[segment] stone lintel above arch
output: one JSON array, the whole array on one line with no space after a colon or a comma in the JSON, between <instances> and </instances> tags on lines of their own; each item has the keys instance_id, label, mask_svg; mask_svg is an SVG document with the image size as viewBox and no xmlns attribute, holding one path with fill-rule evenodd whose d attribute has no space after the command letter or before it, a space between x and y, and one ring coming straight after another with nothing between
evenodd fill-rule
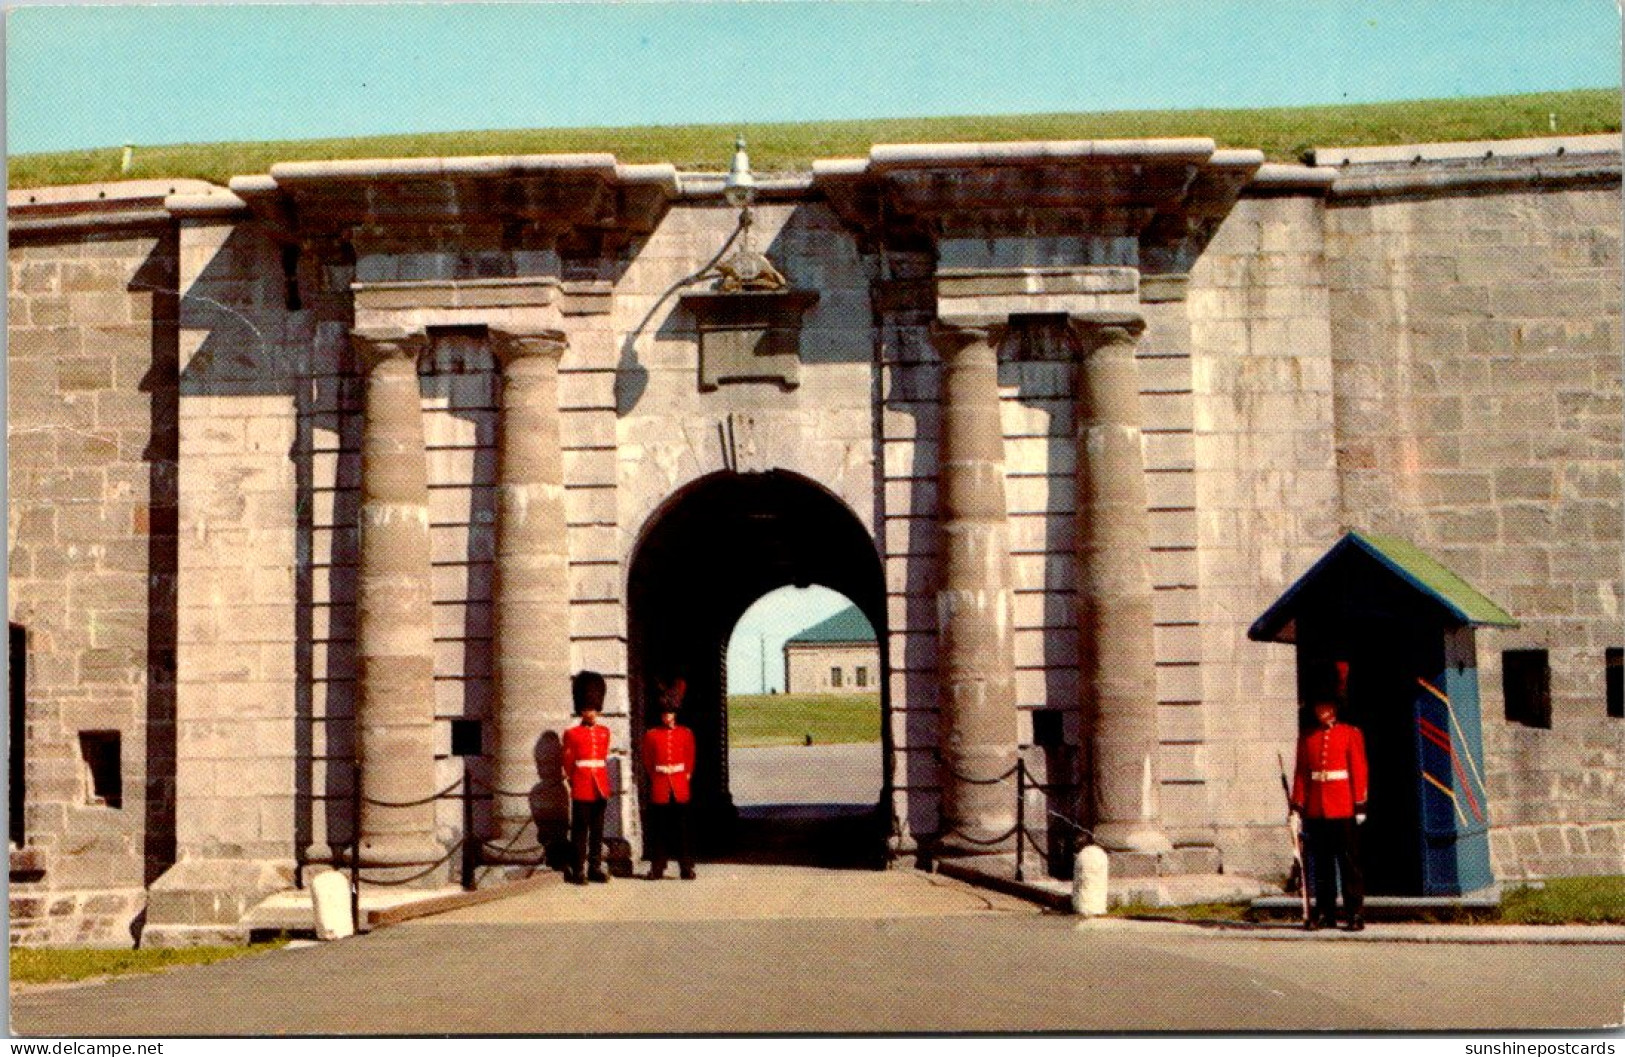
<instances>
[{"instance_id":1,"label":"stone lintel above arch","mask_svg":"<svg viewBox=\"0 0 1625 1057\"><path fill-rule=\"evenodd\" d=\"M578 304L555 275L525 279L355 283L351 288L357 325L423 328L485 325L515 333L534 333L563 330L563 315L595 314L607 310L607 306Z\"/></svg>"},{"instance_id":2,"label":"stone lintel above arch","mask_svg":"<svg viewBox=\"0 0 1625 1057\"><path fill-rule=\"evenodd\" d=\"M1002 324L1017 316L1046 315L1084 317L1099 315L1137 315L1140 275L1133 267L972 267L950 268L939 266L935 282L937 319L946 324L969 326Z\"/></svg>"}]
</instances>

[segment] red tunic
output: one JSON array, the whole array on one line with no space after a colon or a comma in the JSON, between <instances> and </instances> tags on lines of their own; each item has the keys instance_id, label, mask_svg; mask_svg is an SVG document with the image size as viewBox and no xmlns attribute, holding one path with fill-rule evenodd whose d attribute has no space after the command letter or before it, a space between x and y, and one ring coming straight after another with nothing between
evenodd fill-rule
<instances>
[{"instance_id":1,"label":"red tunic","mask_svg":"<svg viewBox=\"0 0 1625 1057\"><path fill-rule=\"evenodd\" d=\"M562 762L574 800L608 799L611 795L607 764L610 736L609 730L603 725L587 726L583 724L566 729L562 736Z\"/></svg>"},{"instance_id":2,"label":"red tunic","mask_svg":"<svg viewBox=\"0 0 1625 1057\"><path fill-rule=\"evenodd\" d=\"M690 786L696 755L694 736L689 728L678 726L673 728L657 727L651 729L645 734L643 744L643 764L650 778L650 795L652 803L665 804L674 800L679 803L689 803L691 793Z\"/></svg>"},{"instance_id":3,"label":"red tunic","mask_svg":"<svg viewBox=\"0 0 1625 1057\"><path fill-rule=\"evenodd\" d=\"M1335 722L1331 727L1314 730L1302 739L1298 748L1291 802L1309 818L1326 819L1348 818L1363 810L1368 792L1368 768L1362 735L1358 728Z\"/></svg>"}]
</instances>

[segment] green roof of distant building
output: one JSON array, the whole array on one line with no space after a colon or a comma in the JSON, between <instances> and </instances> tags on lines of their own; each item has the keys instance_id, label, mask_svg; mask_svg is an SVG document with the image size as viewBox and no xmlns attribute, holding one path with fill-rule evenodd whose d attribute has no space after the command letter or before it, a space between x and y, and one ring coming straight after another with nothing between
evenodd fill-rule
<instances>
[{"instance_id":1,"label":"green roof of distant building","mask_svg":"<svg viewBox=\"0 0 1625 1057\"><path fill-rule=\"evenodd\" d=\"M873 643L877 637L869 621L856 606L852 606L808 628L787 640L786 645L802 643Z\"/></svg>"}]
</instances>

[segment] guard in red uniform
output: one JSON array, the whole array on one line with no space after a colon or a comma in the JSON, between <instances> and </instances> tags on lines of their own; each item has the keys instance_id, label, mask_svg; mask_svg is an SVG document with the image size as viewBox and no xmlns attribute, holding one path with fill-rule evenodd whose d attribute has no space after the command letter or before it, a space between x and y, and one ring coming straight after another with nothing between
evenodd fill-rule
<instances>
[{"instance_id":1,"label":"guard in red uniform","mask_svg":"<svg viewBox=\"0 0 1625 1057\"><path fill-rule=\"evenodd\" d=\"M659 682L658 725L650 728L644 736L642 758L649 782L651 866L649 880L661 880L672 853L676 852L682 880L692 880L696 877L691 844L689 806L696 753L693 732L676 722L687 684L680 678Z\"/></svg>"},{"instance_id":2,"label":"guard in red uniform","mask_svg":"<svg viewBox=\"0 0 1625 1057\"><path fill-rule=\"evenodd\" d=\"M1318 727L1299 741L1291 800L1292 809L1305 819L1305 834L1314 880L1314 907L1306 927L1312 929L1335 926L1337 883L1340 875L1348 930L1362 930L1363 882L1359 864L1358 825L1365 820L1368 789L1368 768L1362 733L1357 728L1338 722L1335 702L1320 699L1312 706Z\"/></svg>"},{"instance_id":3,"label":"guard in red uniform","mask_svg":"<svg viewBox=\"0 0 1625 1057\"><path fill-rule=\"evenodd\" d=\"M581 723L566 730L562 737L562 764L564 781L571 794L571 833L574 855L573 868L567 877L573 884L607 883L609 878L602 865L603 824L606 806L612 794L607 767L611 732L598 722L606 691L605 681L599 673L583 670L572 679L572 698Z\"/></svg>"}]
</instances>

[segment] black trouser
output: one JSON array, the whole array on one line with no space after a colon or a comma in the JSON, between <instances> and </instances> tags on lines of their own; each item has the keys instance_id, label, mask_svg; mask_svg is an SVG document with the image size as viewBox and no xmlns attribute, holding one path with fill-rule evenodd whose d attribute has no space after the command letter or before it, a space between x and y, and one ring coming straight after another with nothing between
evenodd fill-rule
<instances>
[{"instance_id":1,"label":"black trouser","mask_svg":"<svg viewBox=\"0 0 1625 1057\"><path fill-rule=\"evenodd\" d=\"M572 799L571 804L571 835L574 852L574 866L578 876L584 875L584 871L601 872L602 866L603 824L607 803L607 799L583 800Z\"/></svg>"},{"instance_id":2,"label":"black trouser","mask_svg":"<svg viewBox=\"0 0 1625 1057\"><path fill-rule=\"evenodd\" d=\"M1336 919L1336 899L1339 875L1341 879L1345 914L1350 918L1360 915L1363 904L1363 880L1359 863L1358 832L1357 825L1353 818L1325 819L1310 819L1305 821L1305 833L1308 855L1313 874L1314 914L1328 922Z\"/></svg>"},{"instance_id":3,"label":"black trouser","mask_svg":"<svg viewBox=\"0 0 1625 1057\"><path fill-rule=\"evenodd\" d=\"M694 863L691 842L689 805L672 800L664 804L650 803L650 856L652 873L662 873L671 857L676 857L683 871L692 871Z\"/></svg>"}]
</instances>

